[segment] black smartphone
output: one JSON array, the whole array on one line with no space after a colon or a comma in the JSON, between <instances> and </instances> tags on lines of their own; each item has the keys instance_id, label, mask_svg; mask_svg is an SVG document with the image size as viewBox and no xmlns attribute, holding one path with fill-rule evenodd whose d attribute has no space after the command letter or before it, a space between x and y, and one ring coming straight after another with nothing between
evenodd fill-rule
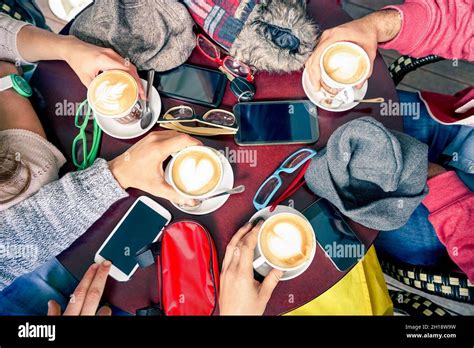
<instances>
[{"instance_id":1,"label":"black smartphone","mask_svg":"<svg viewBox=\"0 0 474 348\"><path fill-rule=\"evenodd\" d=\"M319 199L302 212L311 224L316 234L317 241L338 270L345 271L355 265L366 254L366 247L358 238L356 234L349 226L340 212L329 202L323 199Z\"/></svg>"},{"instance_id":2,"label":"black smartphone","mask_svg":"<svg viewBox=\"0 0 474 348\"><path fill-rule=\"evenodd\" d=\"M291 101L249 102L236 104L233 110L239 125L239 130L235 136L235 140L238 145L261 145L284 144L302 144L313 143L317 141L319 137L319 130L316 106L307 100Z\"/></svg>"},{"instance_id":3,"label":"black smartphone","mask_svg":"<svg viewBox=\"0 0 474 348\"><path fill-rule=\"evenodd\" d=\"M183 64L177 68L157 75L157 81L155 85L160 93L166 96L173 98L180 99L184 101L211 107L217 107L221 104L225 91L227 80L225 75L219 71L191 65L187 64Z\"/></svg>"}]
</instances>

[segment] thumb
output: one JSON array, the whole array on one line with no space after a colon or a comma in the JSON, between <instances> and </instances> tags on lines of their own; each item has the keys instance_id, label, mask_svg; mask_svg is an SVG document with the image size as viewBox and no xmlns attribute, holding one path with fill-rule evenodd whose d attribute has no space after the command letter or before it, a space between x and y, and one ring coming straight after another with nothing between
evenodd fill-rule
<instances>
[{"instance_id":1,"label":"thumb","mask_svg":"<svg viewBox=\"0 0 474 348\"><path fill-rule=\"evenodd\" d=\"M370 64L369 71L366 79L362 82L357 85L356 88L360 90L369 78L372 76L374 67L374 63L376 58L377 52L376 48L374 53L372 49L371 51L369 47L363 47L363 48L366 52L369 58Z\"/></svg>"},{"instance_id":2,"label":"thumb","mask_svg":"<svg viewBox=\"0 0 474 348\"><path fill-rule=\"evenodd\" d=\"M61 314L61 308L59 304L55 301L54 300L50 300L48 303L48 310L47 315L50 316L60 316Z\"/></svg>"},{"instance_id":3,"label":"thumb","mask_svg":"<svg viewBox=\"0 0 474 348\"><path fill-rule=\"evenodd\" d=\"M269 301L273 291L282 277L283 273L282 271L276 269L272 269L268 275L265 278L260 288L259 295L266 303Z\"/></svg>"},{"instance_id":4,"label":"thumb","mask_svg":"<svg viewBox=\"0 0 474 348\"><path fill-rule=\"evenodd\" d=\"M196 204L195 200L184 197L179 194L172 186L165 182L163 182L161 186L158 189L157 196L164 198L171 201L176 204L180 205L184 205L193 206Z\"/></svg>"},{"instance_id":5,"label":"thumb","mask_svg":"<svg viewBox=\"0 0 474 348\"><path fill-rule=\"evenodd\" d=\"M374 68L375 58L376 60L377 51L374 52L376 53L373 53L369 54L370 66L369 72L367 78L368 79L372 76Z\"/></svg>"},{"instance_id":6,"label":"thumb","mask_svg":"<svg viewBox=\"0 0 474 348\"><path fill-rule=\"evenodd\" d=\"M96 316L110 316L112 315L112 311L110 307L106 306L102 306L97 312Z\"/></svg>"},{"instance_id":7,"label":"thumb","mask_svg":"<svg viewBox=\"0 0 474 348\"><path fill-rule=\"evenodd\" d=\"M308 65L307 71L309 79L310 84L316 92L320 90L321 86L320 81L321 77L318 66L310 65Z\"/></svg>"},{"instance_id":8,"label":"thumb","mask_svg":"<svg viewBox=\"0 0 474 348\"><path fill-rule=\"evenodd\" d=\"M356 84L356 88L360 90L364 85L366 82L371 76L373 72L373 62L370 67L369 72L366 79L362 82L357 85Z\"/></svg>"}]
</instances>

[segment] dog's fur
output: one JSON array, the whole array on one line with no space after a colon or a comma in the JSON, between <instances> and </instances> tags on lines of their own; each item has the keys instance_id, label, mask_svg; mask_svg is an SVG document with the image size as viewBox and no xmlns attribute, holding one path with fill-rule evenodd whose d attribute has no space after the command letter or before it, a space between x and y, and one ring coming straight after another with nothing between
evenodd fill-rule
<instances>
[{"instance_id":1,"label":"dog's fur","mask_svg":"<svg viewBox=\"0 0 474 348\"><path fill-rule=\"evenodd\" d=\"M289 72L298 70L302 68L312 52L318 41L321 31L318 25L309 18L306 12L306 0L265 0L256 7L249 17L247 22L231 48L231 55L238 59L255 67L259 70L274 72ZM284 28L290 29L300 42L299 49L295 52L291 52L287 49L283 49L274 44L266 34L265 23L269 23Z\"/></svg>"}]
</instances>

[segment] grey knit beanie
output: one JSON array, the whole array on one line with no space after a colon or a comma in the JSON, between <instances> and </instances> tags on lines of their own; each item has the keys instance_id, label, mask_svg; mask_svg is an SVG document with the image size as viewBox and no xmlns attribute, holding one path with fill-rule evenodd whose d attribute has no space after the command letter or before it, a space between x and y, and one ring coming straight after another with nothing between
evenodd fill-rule
<instances>
[{"instance_id":1,"label":"grey knit beanie","mask_svg":"<svg viewBox=\"0 0 474 348\"><path fill-rule=\"evenodd\" d=\"M96 0L94 4L85 10L77 17L70 30L71 34L85 41L99 46L112 48L122 56L129 59L140 70L146 70L153 69L157 71L165 71L177 67L187 60L195 46L195 37L193 31L194 22L183 4L175 0Z\"/></svg>"},{"instance_id":2,"label":"grey knit beanie","mask_svg":"<svg viewBox=\"0 0 474 348\"><path fill-rule=\"evenodd\" d=\"M363 117L347 123L338 128L330 137L326 148L313 159L305 176L308 185L315 194L330 201L347 217L369 228L386 231L396 229L404 225L428 192L427 184L428 146L405 134L386 129L381 123L370 117Z\"/></svg>"}]
</instances>

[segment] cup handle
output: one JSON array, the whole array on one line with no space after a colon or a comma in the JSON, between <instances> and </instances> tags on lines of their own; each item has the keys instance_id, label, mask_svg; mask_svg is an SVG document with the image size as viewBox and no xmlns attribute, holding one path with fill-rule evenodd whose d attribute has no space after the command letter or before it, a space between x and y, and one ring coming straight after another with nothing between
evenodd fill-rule
<instances>
[{"instance_id":1,"label":"cup handle","mask_svg":"<svg viewBox=\"0 0 474 348\"><path fill-rule=\"evenodd\" d=\"M260 267L266 262L264 257L263 256L259 256L256 260L253 261L253 267L254 269L258 269Z\"/></svg>"}]
</instances>

